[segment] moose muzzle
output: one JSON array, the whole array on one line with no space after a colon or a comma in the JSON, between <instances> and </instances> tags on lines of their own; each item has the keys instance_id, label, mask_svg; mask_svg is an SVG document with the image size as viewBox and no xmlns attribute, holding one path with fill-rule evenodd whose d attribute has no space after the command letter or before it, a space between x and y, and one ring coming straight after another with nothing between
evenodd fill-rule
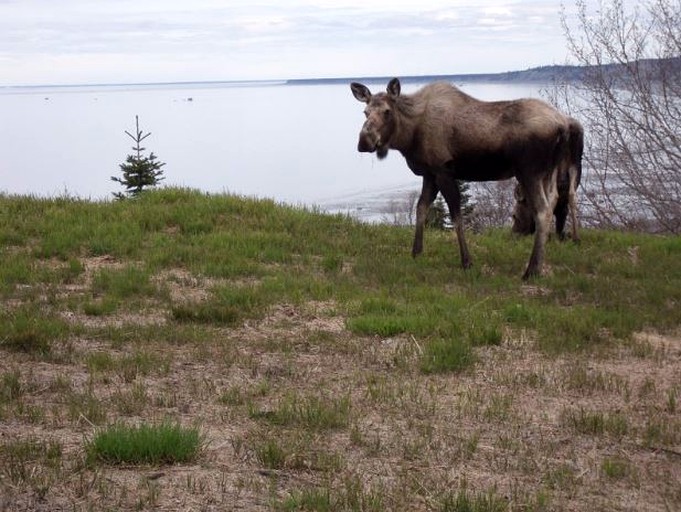
<instances>
[{"instance_id":1,"label":"moose muzzle","mask_svg":"<svg viewBox=\"0 0 681 512\"><path fill-rule=\"evenodd\" d=\"M362 129L359 136L358 147L358 152L374 152L380 144L380 137L372 130L368 129L366 125Z\"/></svg>"}]
</instances>

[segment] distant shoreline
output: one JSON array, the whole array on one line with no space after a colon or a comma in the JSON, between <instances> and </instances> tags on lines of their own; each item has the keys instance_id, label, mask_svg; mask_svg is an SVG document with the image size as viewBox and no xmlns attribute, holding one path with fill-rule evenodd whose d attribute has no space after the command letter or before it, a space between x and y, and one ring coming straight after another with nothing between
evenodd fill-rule
<instances>
[{"instance_id":1,"label":"distant shoreline","mask_svg":"<svg viewBox=\"0 0 681 512\"><path fill-rule=\"evenodd\" d=\"M461 74L415 75L397 77L404 83L420 83L440 80L456 82L477 83L547 83L558 80L578 80L582 77L584 68L577 66L564 66L554 65L531 68L521 71L512 71L496 73ZM394 76L368 76L366 77L324 78L316 79L295 79L287 80L287 84L294 85L342 84L354 81L369 83L382 83L390 80Z\"/></svg>"},{"instance_id":2,"label":"distant shoreline","mask_svg":"<svg viewBox=\"0 0 681 512\"><path fill-rule=\"evenodd\" d=\"M338 77L256 80L246 80L154 82L70 84L14 85L0 85L0 94L5 93L29 92L48 89L53 90L60 90L98 88L122 89L131 88L148 88L153 87L166 88L194 86L203 88L240 87L258 87L292 85L320 85L345 84L355 81L370 83L384 83L394 76L365 76L363 77ZM583 66L565 65L548 65L530 68L525 70L493 73L412 75L397 75L403 83L421 83L442 80L462 83L529 83L540 84L580 82L592 68ZM681 68L681 57L665 59L648 59L636 61L636 65L653 67L661 65ZM624 64L607 64L602 66L606 71L616 77Z\"/></svg>"},{"instance_id":3,"label":"distant shoreline","mask_svg":"<svg viewBox=\"0 0 681 512\"><path fill-rule=\"evenodd\" d=\"M362 81L368 83L384 82L394 76L367 76L365 77L341 77L264 80L233 80L156 82L66 84L14 85L0 85L0 92L41 90L42 89L81 89L107 87L107 88L174 87L198 86L207 87L238 87L261 86L345 84L354 81ZM399 77L404 83L425 82L440 80L473 82L524 83L543 83L552 81L558 78L563 79L575 79L581 76L582 68L575 66L559 66L555 65L532 68L522 71L513 71L497 73L465 74L409 75Z\"/></svg>"}]
</instances>

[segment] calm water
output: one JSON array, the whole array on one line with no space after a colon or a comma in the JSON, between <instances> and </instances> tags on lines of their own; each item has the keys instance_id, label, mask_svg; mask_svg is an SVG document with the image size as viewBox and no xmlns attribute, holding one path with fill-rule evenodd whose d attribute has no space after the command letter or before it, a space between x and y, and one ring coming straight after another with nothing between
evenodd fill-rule
<instances>
[{"instance_id":1,"label":"calm water","mask_svg":"<svg viewBox=\"0 0 681 512\"><path fill-rule=\"evenodd\" d=\"M119 166L131 151L132 141L123 131L134 132L134 117L139 114L141 130L153 133L143 145L165 163L163 184L185 186L211 192L226 192L269 198L293 204L317 205L330 210L351 210L358 204L420 186L420 180L411 174L400 155L393 151L384 162L356 151L357 136L363 120L362 105L353 98L348 85L317 85L249 84L233 85L198 84L194 85L117 87L112 86L26 89L0 88L0 192L48 196L68 194L84 198L105 199L123 188L109 179L113 175L120 176ZM469 93L482 99L507 99L540 95L538 86L531 84L476 84L458 84ZM404 85L403 92L413 92L418 85ZM373 91L384 86L371 85Z\"/></svg>"}]
</instances>

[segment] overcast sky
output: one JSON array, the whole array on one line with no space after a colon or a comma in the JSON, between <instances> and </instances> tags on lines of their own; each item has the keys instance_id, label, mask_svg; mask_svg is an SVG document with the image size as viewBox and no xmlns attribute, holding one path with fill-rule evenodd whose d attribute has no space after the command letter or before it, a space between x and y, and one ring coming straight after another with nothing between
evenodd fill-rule
<instances>
[{"instance_id":1,"label":"overcast sky","mask_svg":"<svg viewBox=\"0 0 681 512\"><path fill-rule=\"evenodd\" d=\"M343 0L326 2L319 0L0 0L0 85L14 85L270 79L473 73L508 71L543 65L566 63L568 55L560 22L561 0L502 1L464 0Z\"/></svg>"}]
</instances>

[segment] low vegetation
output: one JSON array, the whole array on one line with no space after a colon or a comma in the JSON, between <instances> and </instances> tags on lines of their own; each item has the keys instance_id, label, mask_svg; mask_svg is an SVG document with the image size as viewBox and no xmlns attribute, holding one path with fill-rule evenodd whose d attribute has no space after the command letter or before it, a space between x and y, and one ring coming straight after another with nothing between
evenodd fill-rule
<instances>
[{"instance_id":1,"label":"low vegetation","mask_svg":"<svg viewBox=\"0 0 681 512\"><path fill-rule=\"evenodd\" d=\"M137 427L119 424L115 424L96 433L93 440L86 446L88 458L91 462L104 462L112 464L168 464L188 462L193 460L197 456L201 442L198 428L187 429L167 422L157 425L148 425L144 424Z\"/></svg>"},{"instance_id":2,"label":"low vegetation","mask_svg":"<svg viewBox=\"0 0 681 512\"><path fill-rule=\"evenodd\" d=\"M159 509L512 511L517 510L673 510L681 507L681 422L677 400L681 391L681 238L585 229L581 244L549 242L545 276L523 284L519 278L532 242L500 229L469 235L474 268L462 271L451 233L429 230L422 257L411 259L411 227L362 224L348 218L258 200L164 188L127 201L91 202L74 198L0 197L0 510L132 510Z\"/></svg>"}]
</instances>

